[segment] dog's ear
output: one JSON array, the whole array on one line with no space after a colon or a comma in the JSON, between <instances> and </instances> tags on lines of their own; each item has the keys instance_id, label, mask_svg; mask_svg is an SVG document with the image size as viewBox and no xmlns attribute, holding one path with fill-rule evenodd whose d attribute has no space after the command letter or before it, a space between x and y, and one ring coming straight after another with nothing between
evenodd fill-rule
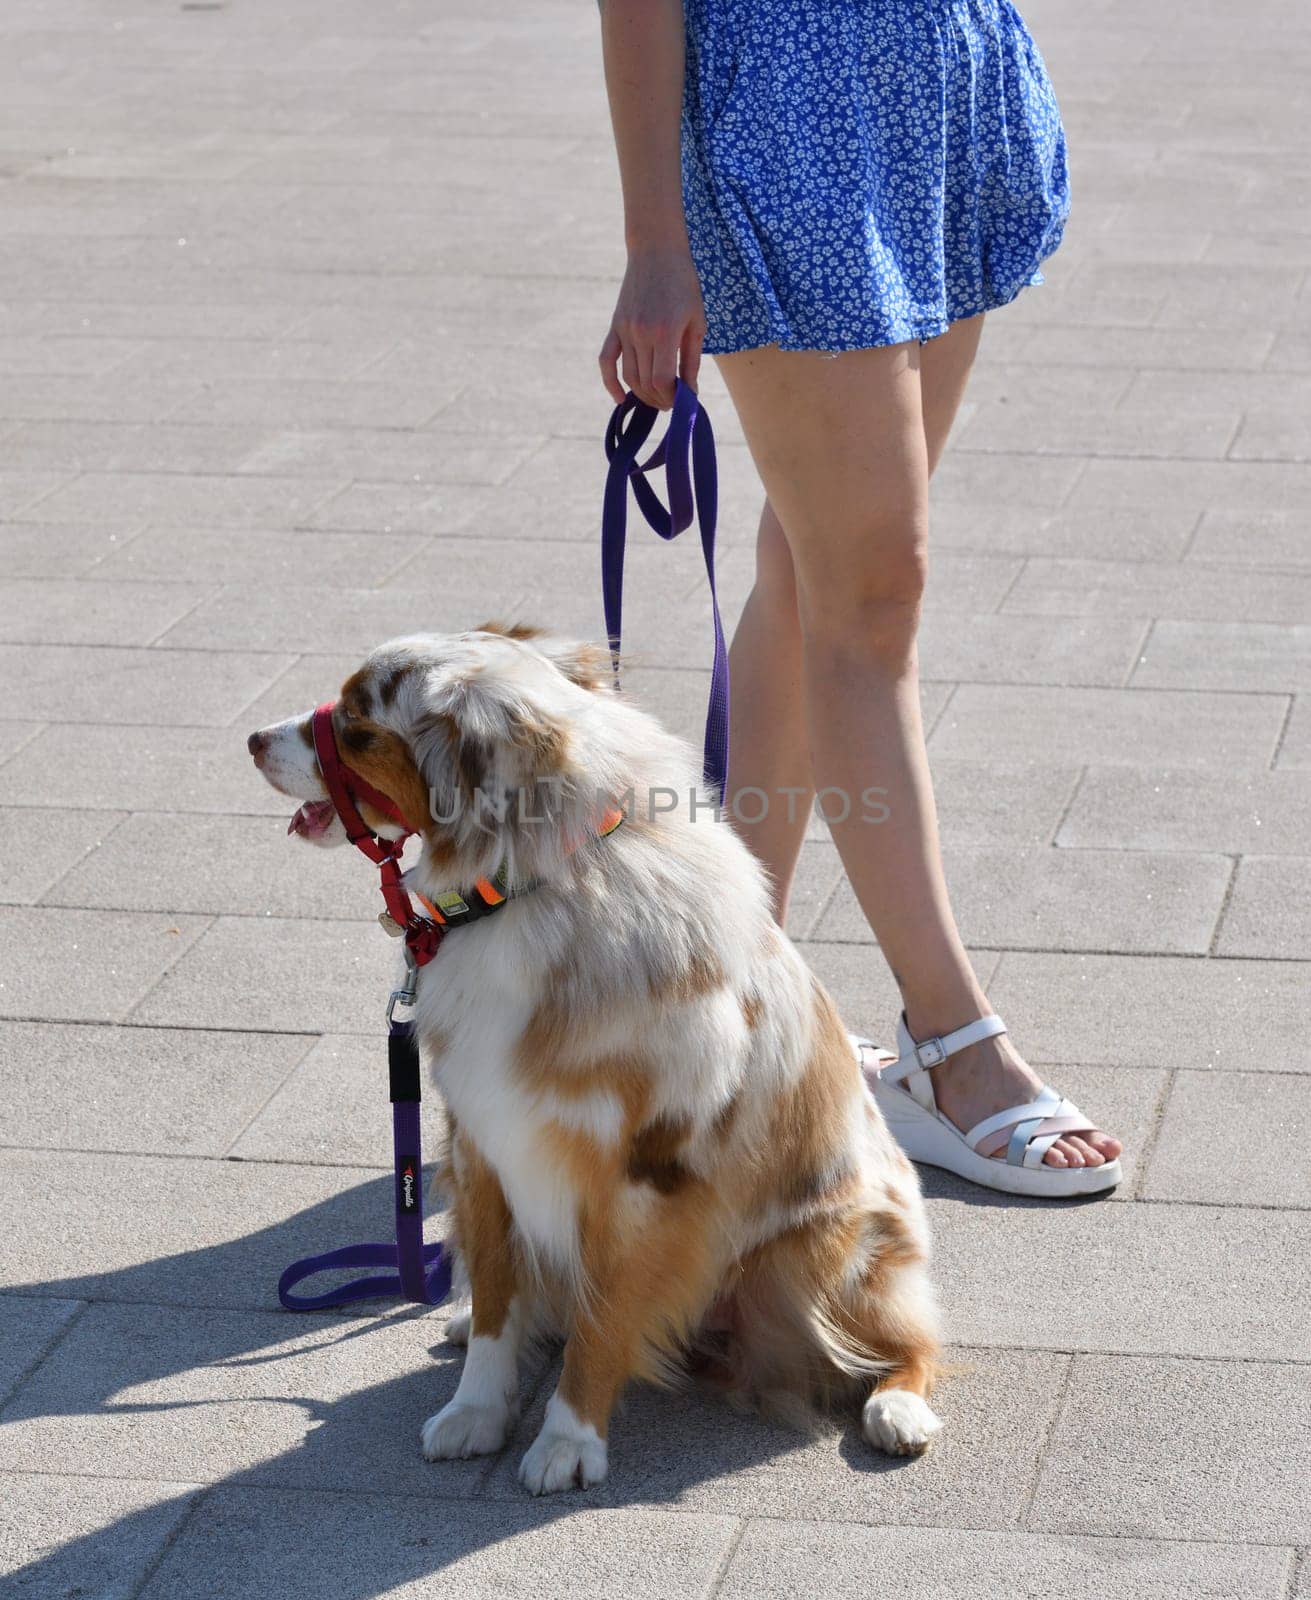
<instances>
[{"instance_id":1,"label":"dog's ear","mask_svg":"<svg viewBox=\"0 0 1311 1600\"><path fill-rule=\"evenodd\" d=\"M595 644L565 640L551 635L544 629L528 623L508 623L489 619L477 631L495 633L507 638L529 642L572 682L585 689L594 690L601 688L605 681L608 662L607 652Z\"/></svg>"},{"instance_id":2,"label":"dog's ear","mask_svg":"<svg viewBox=\"0 0 1311 1600\"><path fill-rule=\"evenodd\" d=\"M521 804L528 807L538 786L561 781L566 771L568 736L565 727L548 719L518 698L493 692L474 674L448 696L446 705L427 714L415 730L413 744L415 762L429 789L433 815L453 826L461 815L485 822ZM534 801L530 814L543 814Z\"/></svg>"}]
</instances>

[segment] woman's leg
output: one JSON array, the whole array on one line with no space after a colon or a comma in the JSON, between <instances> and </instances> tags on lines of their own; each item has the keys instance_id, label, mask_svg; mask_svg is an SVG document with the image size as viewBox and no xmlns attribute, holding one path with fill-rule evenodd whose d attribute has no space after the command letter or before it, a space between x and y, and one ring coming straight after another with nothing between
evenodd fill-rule
<instances>
[{"instance_id":1,"label":"woman's leg","mask_svg":"<svg viewBox=\"0 0 1311 1600\"><path fill-rule=\"evenodd\" d=\"M758 527L755 581L736 628L730 650L733 744L729 794L737 829L771 873L776 920L784 925L792 882L814 796L802 685L802 642L792 555L774 508L767 495ZM930 477L941 457L977 351L984 316L962 320L920 350L921 405ZM758 799L761 791L770 799L767 807Z\"/></svg>"},{"instance_id":2,"label":"woman's leg","mask_svg":"<svg viewBox=\"0 0 1311 1600\"><path fill-rule=\"evenodd\" d=\"M803 763L771 747L785 737L794 750L807 748L813 782L851 798L845 820L832 803L830 827L852 886L898 982L913 1036L946 1033L990 1009L956 930L942 873L935 812L920 718L915 644L926 565L929 427L939 453L966 375L973 330L929 358L933 387L923 390L921 348L914 344L846 352L834 358L771 347L717 358L791 558L796 608L794 666L784 671L779 632L767 624L776 573L734 649L734 668L743 677L743 700L753 683L767 686L767 700L734 729L734 786L769 787L779 773L802 783ZM933 1072L940 1107L960 1127L1030 1097L1038 1081L1005 1035L963 1051ZM785 897L800 831L779 825L744 829L754 847L759 838ZM1107 1135L1058 1139L1045 1158L1054 1166L1098 1165L1119 1149ZM887 820L866 822L862 793L879 789ZM799 738L795 707L805 715ZM762 521L762 543L773 536Z\"/></svg>"}]
</instances>

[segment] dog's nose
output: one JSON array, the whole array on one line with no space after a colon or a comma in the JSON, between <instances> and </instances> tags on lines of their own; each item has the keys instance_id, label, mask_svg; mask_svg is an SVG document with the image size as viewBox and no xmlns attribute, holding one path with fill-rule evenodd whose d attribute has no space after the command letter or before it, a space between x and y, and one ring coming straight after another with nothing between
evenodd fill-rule
<instances>
[{"instance_id":1,"label":"dog's nose","mask_svg":"<svg viewBox=\"0 0 1311 1600\"><path fill-rule=\"evenodd\" d=\"M262 729L249 735L247 743L249 753L257 759L266 748L268 741L267 735Z\"/></svg>"}]
</instances>

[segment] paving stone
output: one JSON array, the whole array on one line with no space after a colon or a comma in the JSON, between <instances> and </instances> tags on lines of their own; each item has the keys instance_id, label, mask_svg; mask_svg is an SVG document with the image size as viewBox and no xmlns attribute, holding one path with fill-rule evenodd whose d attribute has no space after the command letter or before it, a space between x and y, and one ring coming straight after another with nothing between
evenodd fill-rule
<instances>
[{"instance_id":1,"label":"paving stone","mask_svg":"<svg viewBox=\"0 0 1311 1600\"><path fill-rule=\"evenodd\" d=\"M149 410L170 412L164 422L127 422L117 419L34 421L17 428L5 444L17 466L35 470L129 474L154 473L222 473L238 470L242 461L258 447L264 430L251 424L243 427L176 423L168 405L159 402ZM175 389L168 397L175 409L184 396Z\"/></svg>"},{"instance_id":2,"label":"paving stone","mask_svg":"<svg viewBox=\"0 0 1311 1600\"><path fill-rule=\"evenodd\" d=\"M216 652L43 644L0 644L0 668L14 697L28 715L50 722L216 725L229 721L295 659L287 654L227 651Z\"/></svg>"},{"instance_id":3,"label":"paving stone","mask_svg":"<svg viewBox=\"0 0 1311 1600\"><path fill-rule=\"evenodd\" d=\"M203 589L180 585L127 584L108 586L83 582L20 579L0 583L0 641L5 643L115 645L148 645L193 609L205 593Z\"/></svg>"},{"instance_id":4,"label":"paving stone","mask_svg":"<svg viewBox=\"0 0 1311 1600\"><path fill-rule=\"evenodd\" d=\"M0 721L0 765L35 739L41 731L41 724L34 722L8 721Z\"/></svg>"},{"instance_id":5,"label":"paving stone","mask_svg":"<svg viewBox=\"0 0 1311 1600\"><path fill-rule=\"evenodd\" d=\"M1057 510L977 509L965 503L932 504L930 544L937 549L972 550L1049 558L1082 557L1091 548L1102 561L1173 561L1183 556L1200 517L1194 509L1171 511L1165 508L1082 511L1076 502Z\"/></svg>"},{"instance_id":6,"label":"paving stone","mask_svg":"<svg viewBox=\"0 0 1311 1600\"><path fill-rule=\"evenodd\" d=\"M528 459L544 441L540 435L508 442L463 439L447 441L435 434L388 427L366 428L360 425L349 429L292 429L269 434L238 463L242 473L299 476L311 479L338 477L344 480L391 481L435 488L444 484L467 486L502 486L516 465ZM499 487L497 501L509 491Z\"/></svg>"},{"instance_id":7,"label":"paving stone","mask_svg":"<svg viewBox=\"0 0 1311 1600\"><path fill-rule=\"evenodd\" d=\"M1041 454L1221 460L1238 432L1242 412L1222 393L1213 393L1210 404L1183 412L1125 405L1112 409L1094 402L1081 404L1075 394L1058 406L1015 402L1003 406L986 405L960 429L954 448L969 451L1030 451Z\"/></svg>"},{"instance_id":8,"label":"paving stone","mask_svg":"<svg viewBox=\"0 0 1311 1600\"><path fill-rule=\"evenodd\" d=\"M672 1505L700 1511L874 1523L1015 1526L1020 1519L1040 1448L1032 1428L1051 1417L1065 1378L1066 1357L1022 1352L966 1349L948 1352L953 1370L933 1401L946 1426L931 1452L912 1463L878 1454L862 1439L855 1418L813 1439L791 1428L731 1409L719 1396L698 1391L668 1393L641 1386L631 1386L610 1425L609 1477L588 1496L597 1506ZM488 1495L512 1501L523 1493L515 1477L520 1449L533 1438L555 1374L541 1388L516 1441L488 1481Z\"/></svg>"},{"instance_id":9,"label":"paving stone","mask_svg":"<svg viewBox=\"0 0 1311 1600\"><path fill-rule=\"evenodd\" d=\"M1120 686L1128 680L1146 633L1146 623L1130 618L1099 619L1095 622L1014 615L1007 609L1003 615L966 616L948 613L926 613L920 629L921 672L927 680Z\"/></svg>"},{"instance_id":10,"label":"paving stone","mask_svg":"<svg viewBox=\"0 0 1311 1600\"><path fill-rule=\"evenodd\" d=\"M1311 851L1311 777L1294 772L1247 773L1213 776L1204 772L1122 768L1092 768L1084 775L1056 838L1061 847L1145 850L1198 850L1296 856Z\"/></svg>"},{"instance_id":11,"label":"paving stone","mask_svg":"<svg viewBox=\"0 0 1311 1600\"><path fill-rule=\"evenodd\" d=\"M138 527L144 523L165 524L189 523L220 528L297 528L344 485L345 476L333 478L147 473L85 472L61 489L66 479L53 474L43 475L44 486L56 492L38 495L37 487L14 509L25 511L26 521L74 523L99 519L104 525ZM0 514L4 514L5 498L0 484ZM26 475L35 485L41 475Z\"/></svg>"},{"instance_id":12,"label":"paving stone","mask_svg":"<svg viewBox=\"0 0 1311 1600\"><path fill-rule=\"evenodd\" d=\"M61 1207L25 1206L27 1221L0 1263L0 1283L17 1295L127 1302L150 1306L253 1308L278 1311L276 1285L289 1262L355 1240L393 1236L393 1184L389 1173L371 1170L111 1153L0 1149L0 1192L11 1211L24 1206L24 1198L57 1183ZM428 1220L428 1237L441 1238L444 1220L434 1213Z\"/></svg>"},{"instance_id":13,"label":"paving stone","mask_svg":"<svg viewBox=\"0 0 1311 1600\"><path fill-rule=\"evenodd\" d=\"M28 1298L0 1295L0 1408L27 1375L39 1365L81 1308L80 1301L45 1298Z\"/></svg>"},{"instance_id":14,"label":"paving stone","mask_svg":"<svg viewBox=\"0 0 1311 1600\"><path fill-rule=\"evenodd\" d=\"M0 769L0 801L29 808L76 807L88 801L113 809L194 812L238 812L288 817L288 803L258 775L245 750L245 729L135 726L95 726L68 724L43 729Z\"/></svg>"},{"instance_id":15,"label":"paving stone","mask_svg":"<svg viewBox=\"0 0 1311 1600\"><path fill-rule=\"evenodd\" d=\"M1298 857L1247 857L1240 861L1232 895L1225 912L1216 946L1217 955L1311 959L1311 854Z\"/></svg>"},{"instance_id":16,"label":"paving stone","mask_svg":"<svg viewBox=\"0 0 1311 1600\"><path fill-rule=\"evenodd\" d=\"M929 739L930 755L1014 764L1029 761L1054 764L1141 765L1146 754L1152 766L1267 770L1286 715L1286 699L1276 694L1236 695L1187 691L961 684Z\"/></svg>"},{"instance_id":17,"label":"paving stone","mask_svg":"<svg viewBox=\"0 0 1311 1600\"><path fill-rule=\"evenodd\" d=\"M34 1472L0 1474L0 1493L6 1506L0 1530L0 1581L16 1600L66 1600L73 1596L95 1596L97 1600L134 1600L169 1542L192 1509L198 1492L195 1486L170 1482Z\"/></svg>"},{"instance_id":18,"label":"paving stone","mask_svg":"<svg viewBox=\"0 0 1311 1600\"><path fill-rule=\"evenodd\" d=\"M1086 461L1078 456L1033 456L1027 453L1013 455L999 451L955 454L949 450L934 475L932 493L935 504L961 503L973 511L995 509L1009 513L1031 508L1053 513L1063 506L1085 471Z\"/></svg>"},{"instance_id":19,"label":"paving stone","mask_svg":"<svg viewBox=\"0 0 1311 1600\"><path fill-rule=\"evenodd\" d=\"M68 473L5 471L0 474L0 520L12 520L31 512L55 491L71 481ZM76 521L84 520L75 516L54 519L58 521Z\"/></svg>"},{"instance_id":20,"label":"paving stone","mask_svg":"<svg viewBox=\"0 0 1311 1600\"><path fill-rule=\"evenodd\" d=\"M486 590L454 575L448 584L421 592L405 589L326 588L298 584L290 587L236 586L224 589L192 611L174 633L164 635L164 644L192 648L317 651L355 649L362 655L384 640L417 631L458 631L482 619L490 604ZM513 611L523 600L517 585L508 597L503 591L490 602L492 610Z\"/></svg>"},{"instance_id":21,"label":"paving stone","mask_svg":"<svg viewBox=\"0 0 1311 1600\"><path fill-rule=\"evenodd\" d=\"M133 534L91 526L64 527L56 525L40 526L12 523L0 526L0 568L7 579L28 577L46 578L53 572L63 577L84 574L122 547Z\"/></svg>"},{"instance_id":22,"label":"paving stone","mask_svg":"<svg viewBox=\"0 0 1311 1600\"><path fill-rule=\"evenodd\" d=\"M6 953L0 967L0 1016L82 1021L120 1021L133 1005L193 943L207 923L200 917L0 906L0 948Z\"/></svg>"},{"instance_id":23,"label":"paving stone","mask_svg":"<svg viewBox=\"0 0 1311 1600\"><path fill-rule=\"evenodd\" d=\"M1232 873L1232 862L1220 855L1029 848L965 848L946 845L943 852L946 877L958 923L965 942L993 948L1205 953L1209 946ZM852 889L844 882L808 933L838 940L873 938Z\"/></svg>"},{"instance_id":24,"label":"paving stone","mask_svg":"<svg viewBox=\"0 0 1311 1600\"><path fill-rule=\"evenodd\" d=\"M143 1600L159 1600L191 1582L195 1573L214 1573L229 1595L255 1597L267 1588L312 1593L324 1600L359 1600L383 1590L397 1600L427 1600L484 1593L513 1598L585 1593L603 1600L694 1600L709 1592L737 1524L734 1519L640 1510L595 1511L586 1503L552 1501L520 1507L442 1502L439 1515L421 1503L401 1497L316 1495L222 1488L210 1494L143 1594ZM335 1538L323 1540L323 1518L331 1518Z\"/></svg>"},{"instance_id":25,"label":"paving stone","mask_svg":"<svg viewBox=\"0 0 1311 1600\"><path fill-rule=\"evenodd\" d=\"M214 584L299 584L312 577L315 587L332 586L355 589L379 582L423 547L421 536L375 536L364 554L356 537L345 534L278 533L269 531L190 528L156 528L123 543L95 569L94 576L101 580L148 579Z\"/></svg>"},{"instance_id":26,"label":"paving stone","mask_svg":"<svg viewBox=\"0 0 1311 1600\"><path fill-rule=\"evenodd\" d=\"M1175 1076L1142 1191L1150 1199L1311 1208L1311 1173L1298 1155L1311 1137L1311 1084L1304 1078L1281 1074L1229 1072L1224 1075L1183 1071ZM1215 1139L1216 1129L1223 1129L1223 1138Z\"/></svg>"},{"instance_id":27,"label":"paving stone","mask_svg":"<svg viewBox=\"0 0 1311 1600\"><path fill-rule=\"evenodd\" d=\"M1109 1590L1139 1600L1227 1600L1239 1593L1257 1600L1281 1600L1288 1567L1288 1553L1279 1547L931 1528L871 1528L780 1520L751 1521L716 1593L726 1600L756 1600L807 1593L833 1600L865 1600L874 1579L884 1600L978 1600L979 1595L1007 1596L1009 1600L1043 1600L1051 1591L1051 1573L1060 1572L1062 1593L1070 1600L1099 1600Z\"/></svg>"},{"instance_id":28,"label":"paving stone","mask_svg":"<svg viewBox=\"0 0 1311 1600\"><path fill-rule=\"evenodd\" d=\"M172 415L173 420L209 424L248 423L297 429L340 428L420 428L454 399L457 388L436 371L425 385L404 385L356 379L352 382L312 380L294 377L232 380L212 377L195 397L183 403Z\"/></svg>"},{"instance_id":29,"label":"paving stone","mask_svg":"<svg viewBox=\"0 0 1311 1600\"><path fill-rule=\"evenodd\" d=\"M848 1028L873 1038L877 1044L896 1052L895 1030L902 1003L896 983L877 946L807 940L799 943L798 948L833 996ZM968 953L980 982L986 989L999 960L996 952L974 949Z\"/></svg>"},{"instance_id":30,"label":"paving stone","mask_svg":"<svg viewBox=\"0 0 1311 1600\"><path fill-rule=\"evenodd\" d=\"M1283 1543L1306 1541L1311 1522L1305 1487L1311 1466L1311 1395L1304 1369L1255 1361L1215 1362L1078 1357L1061 1416L1039 1479L1029 1525L1049 1531L1220 1541L1236 1538Z\"/></svg>"},{"instance_id":31,"label":"paving stone","mask_svg":"<svg viewBox=\"0 0 1311 1600\"><path fill-rule=\"evenodd\" d=\"M1304 464L1282 463L1136 461L1125 459L1089 459L1078 483L1078 501L1085 509L1158 506L1195 508L1198 513L1209 510L1255 512L1274 510L1306 510L1311 502L1311 468Z\"/></svg>"},{"instance_id":32,"label":"paving stone","mask_svg":"<svg viewBox=\"0 0 1311 1600\"><path fill-rule=\"evenodd\" d=\"M1196 623L1163 621L1155 623L1131 680L1144 686L1249 691L1283 690L1291 692L1311 690L1311 624L1296 626L1250 623Z\"/></svg>"},{"instance_id":33,"label":"paving stone","mask_svg":"<svg viewBox=\"0 0 1311 1600\"><path fill-rule=\"evenodd\" d=\"M1003 614L1039 613L1048 616L1094 616L1104 620L1131 618L1163 618L1223 624L1238 619L1251 622L1296 624L1311 614L1311 577L1199 563L1119 562L1100 559L1055 560L1033 557L1003 604ZM1254 687L1277 687L1268 682Z\"/></svg>"},{"instance_id":34,"label":"paving stone","mask_svg":"<svg viewBox=\"0 0 1311 1600\"><path fill-rule=\"evenodd\" d=\"M357 482L345 487L296 524L310 530L343 530L368 534L416 533L430 535L476 531L490 502L492 490L485 486L458 484L433 485L398 482Z\"/></svg>"},{"instance_id":35,"label":"paving stone","mask_svg":"<svg viewBox=\"0 0 1311 1600\"><path fill-rule=\"evenodd\" d=\"M145 1457L156 1473L174 1479L451 1497L471 1494L487 1468L485 1461L427 1463L418 1448L421 1423L452 1396L464 1353L441 1341L442 1314L378 1316L376 1306L354 1317L210 1309L201 1317L189 1306L99 1304L92 1306L7 1407L0 1459L8 1468L77 1471L91 1459L104 1474L131 1476ZM533 1364L525 1364L525 1390L533 1389Z\"/></svg>"},{"instance_id":36,"label":"paving stone","mask_svg":"<svg viewBox=\"0 0 1311 1600\"><path fill-rule=\"evenodd\" d=\"M202 816L144 812L133 816L41 896L43 904L142 910L177 910L200 913L376 922L379 903L376 880L354 868L353 852L306 848L301 840L288 838L286 818ZM297 803L291 800L285 808L288 818Z\"/></svg>"},{"instance_id":37,"label":"paving stone","mask_svg":"<svg viewBox=\"0 0 1311 1600\"><path fill-rule=\"evenodd\" d=\"M1258 513L1209 511L1204 513L1188 552L1188 561L1225 563L1238 566L1254 559L1272 565L1311 571L1311 542L1307 537L1307 518L1303 511L1269 511Z\"/></svg>"},{"instance_id":38,"label":"paving stone","mask_svg":"<svg viewBox=\"0 0 1311 1600\"><path fill-rule=\"evenodd\" d=\"M149 994L131 1016L135 1023L218 1028L262 1028L293 1032L350 1032L377 1035L387 995L394 985L396 952L374 924L290 919L224 917L213 922L198 947Z\"/></svg>"},{"instance_id":39,"label":"paving stone","mask_svg":"<svg viewBox=\"0 0 1311 1600\"><path fill-rule=\"evenodd\" d=\"M1031 1059L1207 1069L1311 1072L1311 1062L1302 1042L1311 964L1292 962L1005 952L992 981L990 996Z\"/></svg>"},{"instance_id":40,"label":"paving stone","mask_svg":"<svg viewBox=\"0 0 1311 1600\"><path fill-rule=\"evenodd\" d=\"M0 808L0 902L31 904L40 898L43 891L65 874L80 859L96 848L123 820L122 812L44 811L38 816L23 808Z\"/></svg>"},{"instance_id":41,"label":"paving stone","mask_svg":"<svg viewBox=\"0 0 1311 1600\"><path fill-rule=\"evenodd\" d=\"M385 1092L386 1048L382 1037L329 1036L319 1040L248 1125L229 1152L233 1159L265 1160L363 1168L391 1168L391 1120ZM430 1153L437 1151L446 1128L441 1100L434 1089L422 1100L423 1148Z\"/></svg>"},{"instance_id":42,"label":"paving stone","mask_svg":"<svg viewBox=\"0 0 1311 1600\"><path fill-rule=\"evenodd\" d=\"M313 1043L304 1035L5 1022L0 1024L0 1050L8 1063L5 1143L40 1148L142 1152L152 1155L221 1155L251 1122Z\"/></svg>"}]
</instances>

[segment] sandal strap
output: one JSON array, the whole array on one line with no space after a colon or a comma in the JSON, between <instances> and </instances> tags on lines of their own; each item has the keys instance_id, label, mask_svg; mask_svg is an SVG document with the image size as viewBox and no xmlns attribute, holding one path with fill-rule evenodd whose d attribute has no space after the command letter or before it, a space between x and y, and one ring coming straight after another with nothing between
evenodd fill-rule
<instances>
[{"instance_id":1,"label":"sandal strap","mask_svg":"<svg viewBox=\"0 0 1311 1600\"><path fill-rule=\"evenodd\" d=\"M993 1133L1011 1128L1004 1159L1011 1165L1030 1167L1039 1165L1054 1142L1065 1134L1091 1128L1092 1124L1075 1104L1045 1084L1037 1097L1025 1106L1019 1106L984 1119L963 1136L967 1144L976 1151Z\"/></svg>"},{"instance_id":2,"label":"sandal strap","mask_svg":"<svg viewBox=\"0 0 1311 1600\"><path fill-rule=\"evenodd\" d=\"M899 1020L897 1034L900 1053L896 1062L882 1069L881 1076L884 1081L901 1084L924 1109L935 1114L938 1107L928 1072L954 1054L972 1044L1008 1031L999 1016L990 1014L966 1024L944 1036L937 1036L917 1042L910 1035L903 1010Z\"/></svg>"}]
</instances>

